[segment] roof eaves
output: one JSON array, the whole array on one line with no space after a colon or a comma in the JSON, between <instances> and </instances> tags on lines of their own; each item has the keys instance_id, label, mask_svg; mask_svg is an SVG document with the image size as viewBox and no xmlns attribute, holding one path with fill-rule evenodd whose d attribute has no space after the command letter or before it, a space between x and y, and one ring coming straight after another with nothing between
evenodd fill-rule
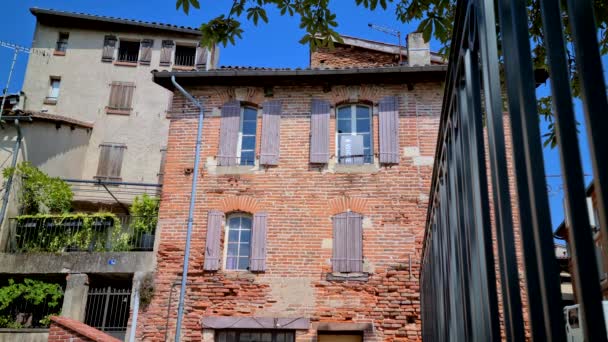
<instances>
[{"instance_id":1,"label":"roof eaves","mask_svg":"<svg viewBox=\"0 0 608 342\"><path fill-rule=\"evenodd\" d=\"M190 27L161 23L152 22L130 19L96 15L90 14L56 10L52 9L45 9L33 7L29 11L35 16L44 15L62 17L110 23L126 25L149 28L160 30L190 34L200 36L202 33L198 29Z\"/></svg>"},{"instance_id":2,"label":"roof eaves","mask_svg":"<svg viewBox=\"0 0 608 342\"><path fill-rule=\"evenodd\" d=\"M41 112L35 111L28 111L16 110L2 116L2 120L13 120L26 117L27 118L35 119L69 125L83 128L88 129L92 129L94 125L93 123L79 120L60 115Z\"/></svg>"}]
</instances>

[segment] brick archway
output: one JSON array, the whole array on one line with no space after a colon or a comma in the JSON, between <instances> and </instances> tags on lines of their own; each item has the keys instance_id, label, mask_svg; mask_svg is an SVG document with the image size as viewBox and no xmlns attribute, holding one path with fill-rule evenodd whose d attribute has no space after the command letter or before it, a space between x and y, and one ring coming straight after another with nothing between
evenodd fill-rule
<instances>
[{"instance_id":1,"label":"brick archway","mask_svg":"<svg viewBox=\"0 0 608 342\"><path fill-rule=\"evenodd\" d=\"M222 199L221 204L221 210L226 213L237 211L247 212L253 214L257 213L262 209L261 205L258 200L252 197L248 196L232 196Z\"/></svg>"},{"instance_id":2,"label":"brick archway","mask_svg":"<svg viewBox=\"0 0 608 342\"><path fill-rule=\"evenodd\" d=\"M366 214L367 210L367 200L359 198L352 198L344 196L339 198L333 199L329 201L329 210L331 216L344 212L349 211L356 212L362 214Z\"/></svg>"}]
</instances>

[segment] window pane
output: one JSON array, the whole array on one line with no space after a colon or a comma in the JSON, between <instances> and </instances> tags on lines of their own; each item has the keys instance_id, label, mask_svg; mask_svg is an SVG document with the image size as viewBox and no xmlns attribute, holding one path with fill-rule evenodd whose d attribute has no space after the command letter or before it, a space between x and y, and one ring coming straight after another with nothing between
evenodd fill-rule
<instances>
[{"instance_id":1,"label":"window pane","mask_svg":"<svg viewBox=\"0 0 608 342\"><path fill-rule=\"evenodd\" d=\"M342 107L338 109L338 119L346 119L350 120L351 118L351 107L349 106L345 106L347 107Z\"/></svg>"},{"instance_id":2,"label":"window pane","mask_svg":"<svg viewBox=\"0 0 608 342\"><path fill-rule=\"evenodd\" d=\"M238 251L238 243L229 243L228 246L227 255L230 256L239 256L237 255Z\"/></svg>"},{"instance_id":3,"label":"window pane","mask_svg":"<svg viewBox=\"0 0 608 342\"><path fill-rule=\"evenodd\" d=\"M243 136L242 140L242 144L241 149L244 150L254 150L255 148L255 136Z\"/></svg>"},{"instance_id":4,"label":"window pane","mask_svg":"<svg viewBox=\"0 0 608 342\"><path fill-rule=\"evenodd\" d=\"M229 231L229 235L228 240L230 242L238 242L239 235L239 231L237 230L230 229Z\"/></svg>"},{"instance_id":5,"label":"window pane","mask_svg":"<svg viewBox=\"0 0 608 342\"><path fill-rule=\"evenodd\" d=\"M239 260L238 269L243 270L247 270L249 266L249 257L240 257Z\"/></svg>"},{"instance_id":6,"label":"window pane","mask_svg":"<svg viewBox=\"0 0 608 342\"><path fill-rule=\"evenodd\" d=\"M366 118L362 119L357 119L356 126L357 124L356 131L357 133L368 132L370 132L370 122L369 118Z\"/></svg>"},{"instance_id":7,"label":"window pane","mask_svg":"<svg viewBox=\"0 0 608 342\"><path fill-rule=\"evenodd\" d=\"M241 224L242 228L251 228L252 224L252 222L251 218L247 217L242 217L242 220Z\"/></svg>"},{"instance_id":8,"label":"window pane","mask_svg":"<svg viewBox=\"0 0 608 342\"><path fill-rule=\"evenodd\" d=\"M370 149L371 145L371 135L369 134L360 134L363 136L364 146L365 149Z\"/></svg>"},{"instance_id":9,"label":"window pane","mask_svg":"<svg viewBox=\"0 0 608 342\"><path fill-rule=\"evenodd\" d=\"M357 106L356 115L357 119L361 118L365 118L369 119L370 115L369 114L369 107L361 106Z\"/></svg>"},{"instance_id":10,"label":"window pane","mask_svg":"<svg viewBox=\"0 0 608 342\"><path fill-rule=\"evenodd\" d=\"M232 270L237 269L237 260L239 260L235 257L227 257L226 265L226 269Z\"/></svg>"},{"instance_id":11,"label":"window pane","mask_svg":"<svg viewBox=\"0 0 608 342\"><path fill-rule=\"evenodd\" d=\"M242 133L245 135L255 135L256 131L256 121L245 120L244 122L243 120L243 129Z\"/></svg>"},{"instance_id":12,"label":"window pane","mask_svg":"<svg viewBox=\"0 0 608 342\"><path fill-rule=\"evenodd\" d=\"M240 250L239 252L240 256L244 256L248 257L250 254L250 247L249 243L242 243L240 246Z\"/></svg>"},{"instance_id":13,"label":"window pane","mask_svg":"<svg viewBox=\"0 0 608 342\"><path fill-rule=\"evenodd\" d=\"M241 236L240 241L243 242L250 242L251 235L251 231L249 230L244 230L242 231L241 232Z\"/></svg>"},{"instance_id":14,"label":"window pane","mask_svg":"<svg viewBox=\"0 0 608 342\"><path fill-rule=\"evenodd\" d=\"M254 152L252 151L243 151L241 154L241 165L254 165L255 163L255 159Z\"/></svg>"},{"instance_id":15,"label":"window pane","mask_svg":"<svg viewBox=\"0 0 608 342\"><path fill-rule=\"evenodd\" d=\"M229 227L232 228L238 228L240 225L240 217L236 216L238 217L233 217L229 219Z\"/></svg>"},{"instance_id":16,"label":"window pane","mask_svg":"<svg viewBox=\"0 0 608 342\"><path fill-rule=\"evenodd\" d=\"M257 110L256 110L252 108L245 108L244 111L244 120L250 120L255 121L257 117Z\"/></svg>"},{"instance_id":17,"label":"window pane","mask_svg":"<svg viewBox=\"0 0 608 342\"><path fill-rule=\"evenodd\" d=\"M350 119L346 120L343 120L339 119L338 122L338 133L350 133L351 131L351 121Z\"/></svg>"}]
</instances>

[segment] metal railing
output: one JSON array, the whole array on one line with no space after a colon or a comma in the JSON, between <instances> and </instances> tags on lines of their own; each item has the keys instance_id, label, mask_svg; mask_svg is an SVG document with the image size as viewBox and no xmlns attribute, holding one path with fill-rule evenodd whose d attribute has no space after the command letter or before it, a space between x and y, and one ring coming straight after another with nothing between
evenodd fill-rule
<instances>
[{"instance_id":1,"label":"metal railing","mask_svg":"<svg viewBox=\"0 0 608 342\"><path fill-rule=\"evenodd\" d=\"M110 217L77 217L67 216L10 218L7 252L12 253L60 252L129 251L153 251L155 235L154 218L128 216L118 216L116 221Z\"/></svg>"},{"instance_id":2,"label":"metal railing","mask_svg":"<svg viewBox=\"0 0 608 342\"><path fill-rule=\"evenodd\" d=\"M58 305L52 306L49 305L50 299L46 298L38 304L22 299L17 300L4 309L0 311L0 328L20 329L37 328L48 328L50 324L49 316L59 315L61 311L61 299Z\"/></svg>"},{"instance_id":3,"label":"metal railing","mask_svg":"<svg viewBox=\"0 0 608 342\"><path fill-rule=\"evenodd\" d=\"M558 265L555 257L535 92L535 83L525 1L497 0L500 26L496 26L495 0L458 0L457 7L427 216L420 284L423 339L427 341L499 341L503 330L507 341L525 341L523 306L527 304L532 339L536 341L565 341L567 336L562 312ZM562 23L563 13L557 0L539 0L544 40L549 64L554 114L566 199L566 213L572 225L569 234L577 301L580 305L581 320L586 341L606 341L601 292L590 225L587 212L580 153L570 85ZM608 107L591 0L567 0L567 13L580 80L582 99L597 194L600 226L604 240L608 234L607 214L608 178ZM505 89L511 135L519 224L524 266L520 268L516 257L512 199L515 194L510 191L507 159L511 157L506 149L502 94ZM496 233L497 269L494 264L493 228ZM522 304L520 284L525 284L527 303ZM499 57L498 39L506 53ZM501 310L499 304L497 284L501 287ZM501 60L505 73L501 75Z\"/></svg>"},{"instance_id":4,"label":"metal railing","mask_svg":"<svg viewBox=\"0 0 608 342\"><path fill-rule=\"evenodd\" d=\"M177 66L190 66L194 67L195 63L195 55L193 54L185 54L181 55L177 54L175 56L175 63L173 63Z\"/></svg>"},{"instance_id":5,"label":"metal railing","mask_svg":"<svg viewBox=\"0 0 608 342\"><path fill-rule=\"evenodd\" d=\"M85 318L85 324L110 334L123 340L127 327L130 310L130 305L131 289L127 288L119 289L109 286L100 288L90 288L88 293L87 300Z\"/></svg>"},{"instance_id":6,"label":"metal railing","mask_svg":"<svg viewBox=\"0 0 608 342\"><path fill-rule=\"evenodd\" d=\"M138 59L138 52L128 52L130 51L125 52L119 51L118 57L117 60L119 62L125 62L136 63Z\"/></svg>"}]
</instances>

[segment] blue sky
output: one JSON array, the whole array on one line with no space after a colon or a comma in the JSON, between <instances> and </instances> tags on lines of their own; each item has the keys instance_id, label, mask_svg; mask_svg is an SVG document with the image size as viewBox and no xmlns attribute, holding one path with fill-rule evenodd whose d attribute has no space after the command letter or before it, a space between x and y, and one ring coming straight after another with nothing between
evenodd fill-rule
<instances>
[{"instance_id":1,"label":"blue sky","mask_svg":"<svg viewBox=\"0 0 608 342\"><path fill-rule=\"evenodd\" d=\"M26 0L4 0L2 12L6 14L0 22L0 40L26 46L31 45L35 23L35 18L29 12L29 7L49 8L102 15L169 23L197 27L204 21L226 12L229 8L229 0L201 0L201 10L192 10L189 16L175 10L174 0ZM306 67L308 63L308 47L297 43L305 32L298 28L298 19L287 17L280 17L277 12L270 11L270 23L256 27L248 22L243 22L244 34L242 40L238 41L236 46L229 46L221 50L220 61L221 65L244 65L278 67ZM369 11L355 5L353 0L331 1L339 23L338 32L358 37L395 43L397 38L369 29L368 22L398 29L404 35L416 29L417 23L405 25L396 20L393 7L386 10ZM547 182L551 189L549 193L552 212L552 221L555 228L563 219L562 204L561 177L548 177ZM545 164L548 175L560 175L558 150L545 149ZM26 55L20 54L10 89L11 93L21 88L27 59ZM0 87L4 87L13 53L6 48L0 48ZM589 175L592 171L586 146L585 129L583 124L580 128L584 170ZM580 103L576 105L579 122L583 122ZM437 51L440 47L437 42L431 41L431 48ZM547 94L547 87L543 86L538 90L538 94ZM592 178L586 177L587 184ZM547 130L542 124L542 131ZM608 63L604 57L604 65Z\"/></svg>"}]
</instances>

